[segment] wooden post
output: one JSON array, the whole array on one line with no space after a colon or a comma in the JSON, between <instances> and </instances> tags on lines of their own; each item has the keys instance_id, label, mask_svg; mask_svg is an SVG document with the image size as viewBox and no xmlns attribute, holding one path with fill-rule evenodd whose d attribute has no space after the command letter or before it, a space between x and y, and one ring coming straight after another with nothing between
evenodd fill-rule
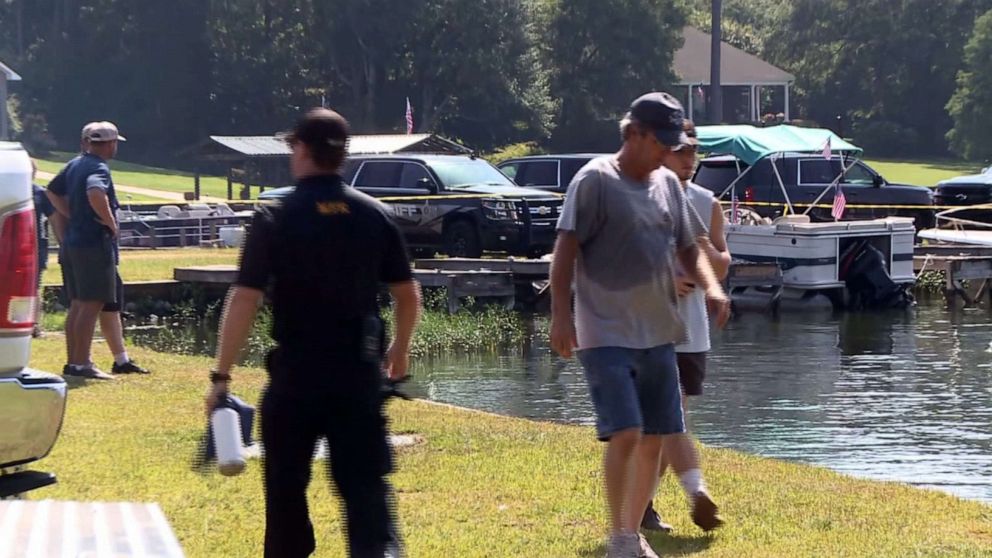
<instances>
[{"instance_id":1,"label":"wooden post","mask_svg":"<svg viewBox=\"0 0 992 558\"><path fill-rule=\"evenodd\" d=\"M233 184L232 169L229 166L227 176L227 200L233 200Z\"/></svg>"},{"instance_id":2,"label":"wooden post","mask_svg":"<svg viewBox=\"0 0 992 558\"><path fill-rule=\"evenodd\" d=\"M179 232L180 247L186 247L186 228L184 227L180 227Z\"/></svg>"},{"instance_id":3,"label":"wooden post","mask_svg":"<svg viewBox=\"0 0 992 558\"><path fill-rule=\"evenodd\" d=\"M201 184L200 179L201 177L199 171L197 171L194 176L194 199L198 201L200 200L201 190Z\"/></svg>"}]
</instances>

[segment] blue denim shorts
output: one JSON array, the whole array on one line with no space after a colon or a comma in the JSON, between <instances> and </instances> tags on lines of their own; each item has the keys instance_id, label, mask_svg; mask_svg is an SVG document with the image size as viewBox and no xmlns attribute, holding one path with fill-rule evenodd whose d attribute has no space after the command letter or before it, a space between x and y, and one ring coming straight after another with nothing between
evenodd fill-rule
<instances>
[{"instance_id":1,"label":"blue denim shorts","mask_svg":"<svg viewBox=\"0 0 992 558\"><path fill-rule=\"evenodd\" d=\"M643 434L652 435L685 433L678 373L674 345L669 344L647 349L633 349L617 347L600 347L578 351L577 355L583 367L597 416L597 436L602 441L609 440L614 433L631 428L640 428Z\"/></svg>"}]
</instances>

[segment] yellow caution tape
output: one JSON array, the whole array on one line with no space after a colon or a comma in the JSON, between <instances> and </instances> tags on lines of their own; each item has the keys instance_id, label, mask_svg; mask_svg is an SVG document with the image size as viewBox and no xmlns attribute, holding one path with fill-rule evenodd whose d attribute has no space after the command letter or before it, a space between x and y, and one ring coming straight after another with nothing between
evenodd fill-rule
<instances>
[{"instance_id":1,"label":"yellow caution tape","mask_svg":"<svg viewBox=\"0 0 992 558\"><path fill-rule=\"evenodd\" d=\"M908 204L902 205L886 205L858 204L846 203L845 208L885 209L931 209L936 210L965 208L966 206L917 205ZM758 206L787 207L784 202L750 202L738 201L738 207ZM816 208L824 208L829 209L833 207L832 204L821 204L812 205ZM793 207L811 207L810 203L793 203ZM720 201L721 205L731 206L733 201Z\"/></svg>"}]
</instances>

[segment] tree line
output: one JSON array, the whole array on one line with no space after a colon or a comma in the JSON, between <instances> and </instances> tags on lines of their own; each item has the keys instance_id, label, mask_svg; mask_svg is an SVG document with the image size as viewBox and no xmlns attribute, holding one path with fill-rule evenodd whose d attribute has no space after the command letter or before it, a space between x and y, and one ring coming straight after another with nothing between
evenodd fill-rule
<instances>
[{"instance_id":1,"label":"tree line","mask_svg":"<svg viewBox=\"0 0 992 558\"><path fill-rule=\"evenodd\" d=\"M616 121L632 98L651 89L671 90L677 80L670 67L686 23L708 31L711 0L141 0L0 0L0 59L23 75L10 104L21 139L36 149L73 149L82 123L94 119L114 119L130 138L129 157L173 165L209 135L267 134L287 127L302 110L323 103L344 113L358 133L404 132L406 100L410 99L417 131L434 131L483 150L529 140L553 150L610 149L618 142ZM792 113L853 138L874 155L946 155L949 150L976 160L992 157L992 83L992 0L724 0L723 28L725 40L796 75Z\"/></svg>"}]
</instances>

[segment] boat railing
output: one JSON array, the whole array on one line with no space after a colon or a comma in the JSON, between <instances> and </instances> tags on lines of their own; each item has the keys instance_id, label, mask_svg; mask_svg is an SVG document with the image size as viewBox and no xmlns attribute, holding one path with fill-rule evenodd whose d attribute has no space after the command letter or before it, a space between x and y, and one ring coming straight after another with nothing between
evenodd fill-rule
<instances>
[{"instance_id":1,"label":"boat railing","mask_svg":"<svg viewBox=\"0 0 992 558\"><path fill-rule=\"evenodd\" d=\"M992 210L992 204L976 204L978 205L962 206L944 210L936 213L937 226L940 227L941 221L955 230L963 230L966 226L986 228L992 228L992 223L978 221L961 217L956 217L954 214L965 211L984 210Z\"/></svg>"}]
</instances>

